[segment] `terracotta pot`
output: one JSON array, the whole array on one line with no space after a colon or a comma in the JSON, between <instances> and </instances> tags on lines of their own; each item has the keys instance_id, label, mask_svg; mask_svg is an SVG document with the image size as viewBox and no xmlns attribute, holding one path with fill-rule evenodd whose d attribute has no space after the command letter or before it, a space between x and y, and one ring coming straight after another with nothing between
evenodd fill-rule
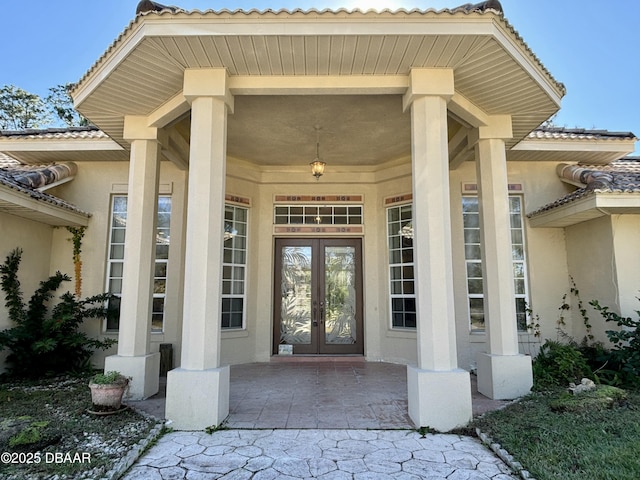
<instances>
[{"instance_id":1,"label":"terracotta pot","mask_svg":"<svg viewBox=\"0 0 640 480\"><path fill-rule=\"evenodd\" d=\"M91 392L92 403L97 407L118 410L121 406L122 398L129 383L103 384L97 384L90 382L89 385Z\"/></svg>"}]
</instances>

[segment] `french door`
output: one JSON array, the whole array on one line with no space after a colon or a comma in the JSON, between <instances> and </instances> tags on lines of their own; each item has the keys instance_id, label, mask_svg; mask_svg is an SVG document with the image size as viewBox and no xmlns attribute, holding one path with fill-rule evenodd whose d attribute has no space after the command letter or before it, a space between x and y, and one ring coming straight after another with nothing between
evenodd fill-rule
<instances>
[{"instance_id":1,"label":"french door","mask_svg":"<svg viewBox=\"0 0 640 480\"><path fill-rule=\"evenodd\" d=\"M276 239L274 305L274 354L278 353L284 344L286 349L292 349L294 354L364 354L363 333L361 258L361 239L327 239Z\"/></svg>"}]
</instances>

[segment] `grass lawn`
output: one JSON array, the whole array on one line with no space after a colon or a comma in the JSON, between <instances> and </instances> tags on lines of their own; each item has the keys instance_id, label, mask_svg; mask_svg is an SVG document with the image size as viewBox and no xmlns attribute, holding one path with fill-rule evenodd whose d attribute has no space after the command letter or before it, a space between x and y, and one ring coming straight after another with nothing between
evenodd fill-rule
<instances>
[{"instance_id":1,"label":"grass lawn","mask_svg":"<svg viewBox=\"0 0 640 480\"><path fill-rule=\"evenodd\" d=\"M67 475L62 478L100 478L137 443L148 435L157 422L130 410L113 415L97 416L86 413L92 406L87 378L62 377L38 382L0 383L0 452L8 452L13 455L8 457L4 453L0 467L0 479L26 479L33 478L44 479Z\"/></svg>"},{"instance_id":2,"label":"grass lawn","mask_svg":"<svg viewBox=\"0 0 640 480\"><path fill-rule=\"evenodd\" d=\"M618 402L612 408L603 407L597 399L576 404L571 400L567 401L567 395L564 391L545 394L534 394L502 410L488 414L474 421L472 427L478 427L504 448L538 480L635 480L640 479L640 392L629 392L627 400Z\"/></svg>"}]
</instances>

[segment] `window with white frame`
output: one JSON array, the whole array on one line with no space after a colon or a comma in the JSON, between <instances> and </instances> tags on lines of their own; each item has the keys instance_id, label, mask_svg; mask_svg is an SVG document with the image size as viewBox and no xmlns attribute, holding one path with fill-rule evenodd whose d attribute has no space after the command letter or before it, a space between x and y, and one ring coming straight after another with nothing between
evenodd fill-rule
<instances>
[{"instance_id":1,"label":"window with white frame","mask_svg":"<svg viewBox=\"0 0 640 480\"><path fill-rule=\"evenodd\" d=\"M245 286L247 255L247 242L248 208L227 204L225 208L225 223L223 249L222 307L221 328L226 329L240 329L244 327L245 292Z\"/></svg>"},{"instance_id":2,"label":"window with white frame","mask_svg":"<svg viewBox=\"0 0 640 480\"><path fill-rule=\"evenodd\" d=\"M158 213L156 235L154 281L152 307L152 333L162 333L164 328L164 317L170 238L171 196L158 196ZM124 262L124 246L126 233L127 215L127 195L116 195L112 198L108 261L107 270L107 291L113 295L109 308L119 312ZM106 321L106 331L117 331L119 327L119 314L110 316Z\"/></svg>"},{"instance_id":3,"label":"window with white frame","mask_svg":"<svg viewBox=\"0 0 640 480\"><path fill-rule=\"evenodd\" d=\"M481 331L485 329L483 284L481 251L480 222L478 196L462 196L462 203L465 257L470 327L472 331ZM522 197L518 195L510 195L509 199L512 254L515 292L516 321L519 330L526 330L527 279L526 270L526 261L523 219L522 214Z\"/></svg>"},{"instance_id":4,"label":"window with white frame","mask_svg":"<svg viewBox=\"0 0 640 480\"><path fill-rule=\"evenodd\" d=\"M387 230L389 257L390 296L391 312L391 328L399 328L416 329L416 299L414 285L413 227L412 222L412 204L406 204L387 208Z\"/></svg>"},{"instance_id":5,"label":"window with white frame","mask_svg":"<svg viewBox=\"0 0 640 480\"><path fill-rule=\"evenodd\" d=\"M276 205L274 208L274 224L279 225L341 225L355 225L362 224L363 212L362 205L302 205Z\"/></svg>"}]
</instances>

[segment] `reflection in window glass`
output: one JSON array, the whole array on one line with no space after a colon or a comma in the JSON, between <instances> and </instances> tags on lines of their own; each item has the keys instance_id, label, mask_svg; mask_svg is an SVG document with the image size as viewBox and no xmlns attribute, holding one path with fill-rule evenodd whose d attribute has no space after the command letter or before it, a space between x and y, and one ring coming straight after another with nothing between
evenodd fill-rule
<instances>
[{"instance_id":1,"label":"reflection in window glass","mask_svg":"<svg viewBox=\"0 0 640 480\"><path fill-rule=\"evenodd\" d=\"M107 291L115 296L108 306L118 312L116 315L110 315L106 323L106 331L117 331L119 327L119 316L120 298L122 291L122 284L124 257L124 246L126 234L127 212L127 196L123 195L112 196L111 223L109 254L107 269ZM164 325L164 315L167 275L167 266L169 255L171 207L171 196L158 196L158 213L156 235L156 256L154 274L154 286L152 306L152 333L163 333Z\"/></svg>"},{"instance_id":2,"label":"reflection in window glass","mask_svg":"<svg viewBox=\"0 0 640 480\"><path fill-rule=\"evenodd\" d=\"M403 328L416 329L416 309L414 281L413 246L412 206L409 204L392 207L387 209L387 229L389 256L389 270L391 305L391 324L393 328Z\"/></svg>"},{"instance_id":3,"label":"reflection in window glass","mask_svg":"<svg viewBox=\"0 0 640 480\"><path fill-rule=\"evenodd\" d=\"M244 324L245 287L247 249L248 209L232 205L225 205L225 235L223 245L222 299L222 309L221 328L226 329L242 329ZM282 207L276 207L276 213L286 214L286 210L277 210Z\"/></svg>"}]
</instances>

